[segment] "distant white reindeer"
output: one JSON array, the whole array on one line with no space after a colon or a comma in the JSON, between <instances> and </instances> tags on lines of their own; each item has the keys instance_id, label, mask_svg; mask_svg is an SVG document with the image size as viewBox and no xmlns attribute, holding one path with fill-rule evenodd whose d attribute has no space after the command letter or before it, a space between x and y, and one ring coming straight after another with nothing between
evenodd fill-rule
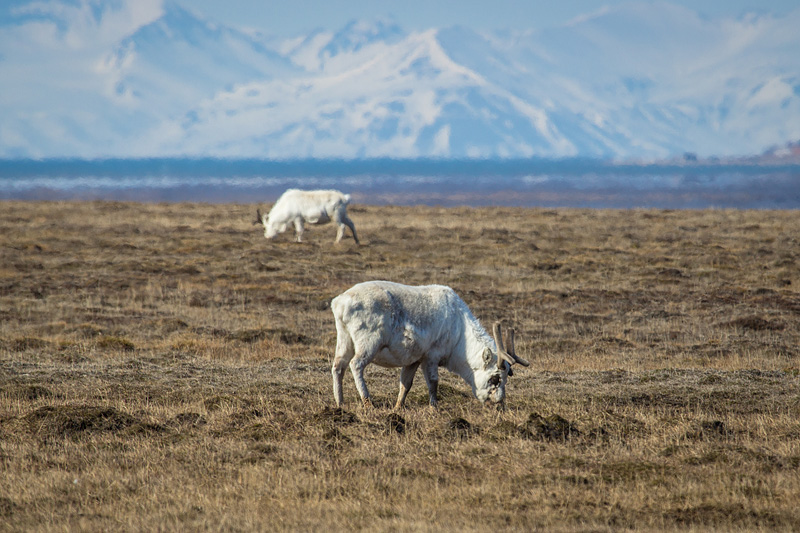
<instances>
[{"instance_id":1,"label":"distant white reindeer","mask_svg":"<svg viewBox=\"0 0 800 533\"><path fill-rule=\"evenodd\" d=\"M345 227L350 227L355 243L359 244L354 224L347 216L347 207L351 198L349 194L344 194L335 190L313 190L307 191L295 189L289 189L283 193L272 208L268 215L263 215L257 208L257 218L254 224L263 224L265 231L264 235L268 239L273 239L277 234L285 231L290 224L294 225L297 242L301 242L305 224L321 225L333 220L338 226L337 236L335 242L339 242L344 237Z\"/></svg>"},{"instance_id":2,"label":"distant white reindeer","mask_svg":"<svg viewBox=\"0 0 800 533\"><path fill-rule=\"evenodd\" d=\"M401 367L400 389L395 408L402 408L418 367L422 366L429 393L430 406L437 406L438 367L442 366L462 377L478 400L504 406L506 380L513 364L530 365L515 354L513 328L508 335L508 350L504 347L499 323L494 326L494 340L487 333L462 299L449 287L439 285L410 286L384 281L369 281L354 286L332 300L331 304L337 332L336 350L332 368L334 398L338 407L343 404L342 381L344 372L349 364L360 397L365 404L371 404L370 396L364 380L364 368L371 363L386 367Z\"/></svg>"}]
</instances>

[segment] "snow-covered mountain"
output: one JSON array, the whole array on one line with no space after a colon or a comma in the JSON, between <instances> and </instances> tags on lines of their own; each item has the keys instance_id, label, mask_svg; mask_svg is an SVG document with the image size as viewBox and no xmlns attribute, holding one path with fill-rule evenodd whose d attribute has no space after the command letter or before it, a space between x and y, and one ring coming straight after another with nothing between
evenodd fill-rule
<instances>
[{"instance_id":1,"label":"snow-covered mountain","mask_svg":"<svg viewBox=\"0 0 800 533\"><path fill-rule=\"evenodd\" d=\"M655 159L691 152L704 156L749 155L800 138L800 8L782 18L764 15L730 19L706 19L691 10L667 3L634 3L590 14L565 26L538 32L478 33L464 27L434 28L420 32L406 32L391 20L355 21L340 29L324 29L282 41L214 23L173 0L63 0L59 2L34 2L0 10L0 158L197 156L274 158L332 157L337 158L387 157L404 158L579 157Z\"/></svg>"}]
</instances>

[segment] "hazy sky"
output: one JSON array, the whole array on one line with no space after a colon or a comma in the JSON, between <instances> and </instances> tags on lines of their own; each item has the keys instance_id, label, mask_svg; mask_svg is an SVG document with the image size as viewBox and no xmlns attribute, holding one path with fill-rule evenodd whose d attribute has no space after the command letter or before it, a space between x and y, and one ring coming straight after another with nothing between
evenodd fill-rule
<instances>
[{"instance_id":1,"label":"hazy sky","mask_svg":"<svg viewBox=\"0 0 800 533\"><path fill-rule=\"evenodd\" d=\"M181 4L206 15L211 19L230 25L255 29L277 36L290 36L318 28L334 30L339 29L352 19L392 16L404 30L410 31L435 27L462 25L478 30L508 28L539 29L563 24L578 16L596 11L604 7L626 3L622 0L440 0L183 0ZM704 15L737 17L746 12L770 12L781 15L800 7L800 0L671 0L671 3L684 5Z\"/></svg>"}]
</instances>

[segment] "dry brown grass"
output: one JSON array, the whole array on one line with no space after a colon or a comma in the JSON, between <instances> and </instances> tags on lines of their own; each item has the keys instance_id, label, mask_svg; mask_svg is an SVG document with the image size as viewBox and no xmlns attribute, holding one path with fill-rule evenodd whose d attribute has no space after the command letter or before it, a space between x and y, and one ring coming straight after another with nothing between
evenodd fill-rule
<instances>
[{"instance_id":1,"label":"dry brown grass","mask_svg":"<svg viewBox=\"0 0 800 533\"><path fill-rule=\"evenodd\" d=\"M800 218L795 211L689 211L387 207L357 207L350 213L366 245L333 244L334 228L312 228L299 246L287 235L270 244L251 223L255 205L1 202L0 219L0 530L171 530L289 531L312 530L484 531L489 530L607 531L616 530L800 530L800 246ZM391 413L398 372L371 367L367 376L378 407L367 412L357 405L352 379L345 381L346 410L333 410L329 367L336 336L328 301L355 283L371 279L452 285L485 324L501 318L517 329L517 352L533 363L510 379L505 414L482 408L457 377L442 373L440 410L428 409L424 384L417 382L402 413Z\"/></svg>"}]
</instances>

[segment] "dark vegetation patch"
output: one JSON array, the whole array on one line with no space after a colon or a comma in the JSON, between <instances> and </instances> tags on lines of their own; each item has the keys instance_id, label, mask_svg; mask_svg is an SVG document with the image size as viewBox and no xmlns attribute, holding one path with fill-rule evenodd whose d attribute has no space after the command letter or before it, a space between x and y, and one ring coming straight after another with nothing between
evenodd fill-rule
<instances>
[{"instance_id":1,"label":"dark vegetation patch","mask_svg":"<svg viewBox=\"0 0 800 533\"><path fill-rule=\"evenodd\" d=\"M518 425L509 420L504 420L499 422L488 430L485 435L492 440L503 440L513 438L531 438L531 435L524 426Z\"/></svg>"},{"instance_id":2,"label":"dark vegetation patch","mask_svg":"<svg viewBox=\"0 0 800 533\"><path fill-rule=\"evenodd\" d=\"M335 427L333 427L326 430L322 435L321 439L323 447L331 451L339 451L352 443L352 439Z\"/></svg>"},{"instance_id":3,"label":"dark vegetation patch","mask_svg":"<svg viewBox=\"0 0 800 533\"><path fill-rule=\"evenodd\" d=\"M563 442L569 439L580 436L581 433L574 424L569 421L558 414L554 414L544 417L536 413L530 413L527 420L522 427L523 435L527 438L538 440L542 440Z\"/></svg>"},{"instance_id":4,"label":"dark vegetation patch","mask_svg":"<svg viewBox=\"0 0 800 533\"><path fill-rule=\"evenodd\" d=\"M165 334L171 333L177 331L181 331L189 328L189 324L180 318L174 317L170 317L168 318L163 318L153 321L153 325L157 327Z\"/></svg>"},{"instance_id":5,"label":"dark vegetation patch","mask_svg":"<svg viewBox=\"0 0 800 533\"><path fill-rule=\"evenodd\" d=\"M310 345L315 343L315 340L310 338L307 336L291 330L282 328L272 329L267 330L268 334L271 338L275 338L283 344L294 345L298 344L301 345Z\"/></svg>"},{"instance_id":6,"label":"dark vegetation patch","mask_svg":"<svg viewBox=\"0 0 800 533\"><path fill-rule=\"evenodd\" d=\"M221 328L205 326L192 329L200 335L209 335L216 338L220 338L247 343L254 343L268 339L272 339L284 344L291 345L310 345L315 343L315 340L307 336L287 328L267 328L247 329L236 331L231 331Z\"/></svg>"},{"instance_id":7,"label":"dark vegetation patch","mask_svg":"<svg viewBox=\"0 0 800 533\"><path fill-rule=\"evenodd\" d=\"M446 383L439 382L437 391L437 395L440 403L443 402L450 404L450 403L457 404L460 402L472 400L472 394L468 390L457 388ZM425 389L425 400L424 404L428 405L428 398L427 389Z\"/></svg>"},{"instance_id":8,"label":"dark vegetation patch","mask_svg":"<svg viewBox=\"0 0 800 533\"><path fill-rule=\"evenodd\" d=\"M22 337L3 342L3 344L7 346L10 351L17 352L23 352L29 350L40 350L49 346L49 342L41 338L31 337Z\"/></svg>"},{"instance_id":9,"label":"dark vegetation patch","mask_svg":"<svg viewBox=\"0 0 800 533\"><path fill-rule=\"evenodd\" d=\"M746 527L771 529L778 527L790 527L797 524L797 517L786 513L777 513L767 510L757 510L739 505L709 503L697 505L688 504L665 511L663 515L668 521L682 527L696 527L700 526L713 527L721 523L730 524L739 527Z\"/></svg>"},{"instance_id":10,"label":"dark vegetation patch","mask_svg":"<svg viewBox=\"0 0 800 533\"><path fill-rule=\"evenodd\" d=\"M492 440L520 439L555 442L562 442L582 436L582 434L575 425L559 415L554 414L544 417L536 413L530 413L526 421L520 425L508 420L502 420L486 431L486 436ZM591 433L596 437L602 430L598 430Z\"/></svg>"},{"instance_id":11,"label":"dark vegetation patch","mask_svg":"<svg viewBox=\"0 0 800 533\"><path fill-rule=\"evenodd\" d=\"M99 433L128 431L132 433L147 432L158 432L164 429L156 424L146 422L134 416L111 407L84 405L69 405L65 406L49 406L41 407L23 417L28 429L37 436L45 440L56 438L74 438Z\"/></svg>"},{"instance_id":12,"label":"dark vegetation patch","mask_svg":"<svg viewBox=\"0 0 800 533\"><path fill-rule=\"evenodd\" d=\"M452 438L456 440L465 440L479 433L479 429L467 420L461 417L453 417L447 423L447 434Z\"/></svg>"},{"instance_id":13,"label":"dark vegetation patch","mask_svg":"<svg viewBox=\"0 0 800 533\"><path fill-rule=\"evenodd\" d=\"M73 330L81 336L88 338L92 338L102 334L105 332L105 329L95 324L91 323L84 323L75 327Z\"/></svg>"},{"instance_id":14,"label":"dark vegetation patch","mask_svg":"<svg viewBox=\"0 0 800 533\"><path fill-rule=\"evenodd\" d=\"M700 440L728 439L734 437L734 432L728 428L724 422L719 420L702 421L687 432L686 439Z\"/></svg>"},{"instance_id":15,"label":"dark vegetation patch","mask_svg":"<svg viewBox=\"0 0 800 533\"><path fill-rule=\"evenodd\" d=\"M0 394L11 400L18 400L32 402L42 399L50 399L62 396L54 393L47 387L33 383L28 384L16 383L10 383L4 386L0 386Z\"/></svg>"},{"instance_id":16,"label":"dark vegetation patch","mask_svg":"<svg viewBox=\"0 0 800 533\"><path fill-rule=\"evenodd\" d=\"M172 422L179 427L201 427L207 425L207 418L200 414L195 412L181 412L173 417Z\"/></svg>"},{"instance_id":17,"label":"dark vegetation patch","mask_svg":"<svg viewBox=\"0 0 800 533\"><path fill-rule=\"evenodd\" d=\"M406 431L406 422L405 418L398 414L393 412L386 416L383 420L384 431L388 434L404 434Z\"/></svg>"},{"instance_id":18,"label":"dark vegetation patch","mask_svg":"<svg viewBox=\"0 0 800 533\"><path fill-rule=\"evenodd\" d=\"M758 316L746 316L723 323L721 324L728 327L739 328L754 331L780 331L786 328L784 323L777 321L771 321Z\"/></svg>"},{"instance_id":19,"label":"dark vegetation patch","mask_svg":"<svg viewBox=\"0 0 800 533\"><path fill-rule=\"evenodd\" d=\"M237 410L229 414L226 418L226 425L231 428L240 428L251 424L260 420L260 419L264 418L265 414L261 409L255 408L249 408L247 409L243 409Z\"/></svg>"},{"instance_id":20,"label":"dark vegetation patch","mask_svg":"<svg viewBox=\"0 0 800 533\"><path fill-rule=\"evenodd\" d=\"M231 333L227 336L231 339L247 343L251 343L262 340L267 337L268 333L267 330L259 329L253 329L249 330L244 330Z\"/></svg>"},{"instance_id":21,"label":"dark vegetation patch","mask_svg":"<svg viewBox=\"0 0 800 533\"><path fill-rule=\"evenodd\" d=\"M0 499L0 518L11 519L15 513L19 512L22 508L10 498L3 496Z\"/></svg>"},{"instance_id":22,"label":"dark vegetation patch","mask_svg":"<svg viewBox=\"0 0 800 533\"><path fill-rule=\"evenodd\" d=\"M279 448L275 445L258 442L249 446L244 457L242 459L243 464L257 464L271 459L279 452Z\"/></svg>"},{"instance_id":23,"label":"dark vegetation patch","mask_svg":"<svg viewBox=\"0 0 800 533\"><path fill-rule=\"evenodd\" d=\"M560 269L563 265L559 263L538 263L530 266L533 269L543 271L555 271Z\"/></svg>"},{"instance_id":24,"label":"dark vegetation patch","mask_svg":"<svg viewBox=\"0 0 800 533\"><path fill-rule=\"evenodd\" d=\"M658 271L658 276L662 278L680 279L688 277L681 269L675 268L666 268Z\"/></svg>"},{"instance_id":25,"label":"dark vegetation patch","mask_svg":"<svg viewBox=\"0 0 800 533\"><path fill-rule=\"evenodd\" d=\"M232 393L223 393L221 394L213 394L203 399L203 405L209 412L213 412L223 409L229 409L246 407L250 407L254 404L252 398L240 396Z\"/></svg>"},{"instance_id":26,"label":"dark vegetation patch","mask_svg":"<svg viewBox=\"0 0 800 533\"><path fill-rule=\"evenodd\" d=\"M136 345L131 341L125 337L111 336L102 336L97 341L97 346L104 349L126 351L133 351L136 349Z\"/></svg>"},{"instance_id":27,"label":"dark vegetation patch","mask_svg":"<svg viewBox=\"0 0 800 533\"><path fill-rule=\"evenodd\" d=\"M325 407L320 411L312 414L308 417L312 422L321 423L330 423L336 425L351 425L359 422L358 417L354 414L341 408L335 407Z\"/></svg>"}]
</instances>

